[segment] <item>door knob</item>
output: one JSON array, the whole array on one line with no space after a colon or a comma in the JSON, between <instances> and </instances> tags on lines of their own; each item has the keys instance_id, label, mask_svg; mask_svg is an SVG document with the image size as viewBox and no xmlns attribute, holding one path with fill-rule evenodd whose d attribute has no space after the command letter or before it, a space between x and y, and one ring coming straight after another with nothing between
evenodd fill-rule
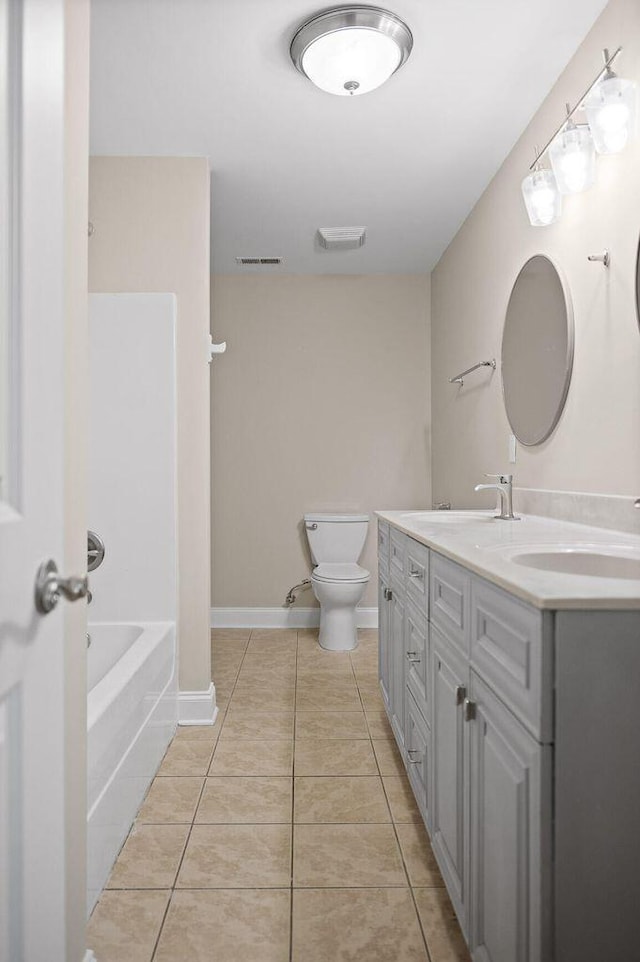
<instances>
[{"instance_id":1,"label":"door knob","mask_svg":"<svg viewBox=\"0 0 640 962\"><path fill-rule=\"evenodd\" d=\"M40 565L37 574L35 588L35 602L37 610L42 614L47 614L55 608L62 594L68 601L74 601L87 597L89 589L88 582L88 576L73 576L66 578L60 577L54 560L50 560Z\"/></svg>"}]
</instances>

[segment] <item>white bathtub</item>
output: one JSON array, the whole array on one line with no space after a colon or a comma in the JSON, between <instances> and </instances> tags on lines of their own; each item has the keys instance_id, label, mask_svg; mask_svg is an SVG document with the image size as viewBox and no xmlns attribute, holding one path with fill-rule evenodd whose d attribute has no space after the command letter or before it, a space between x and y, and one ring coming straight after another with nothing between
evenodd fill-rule
<instances>
[{"instance_id":1,"label":"white bathtub","mask_svg":"<svg viewBox=\"0 0 640 962\"><path fill-rule=\"evenodd\" d=\"M91 642L88 653L88 850L87 866L88 909L90 913L110 873L112 866L176 727L177 721L176 637L173 622L130 624L89 624Z\"/></svg>"}]
</instances>

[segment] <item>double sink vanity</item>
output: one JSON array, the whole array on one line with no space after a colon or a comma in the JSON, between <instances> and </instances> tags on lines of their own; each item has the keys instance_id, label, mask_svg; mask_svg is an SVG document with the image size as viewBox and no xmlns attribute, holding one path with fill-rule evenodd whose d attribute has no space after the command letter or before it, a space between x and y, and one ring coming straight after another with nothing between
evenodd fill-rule
<instances>
[{"instance_id":1,"label":"double sink vanity","mask_svg":"<svg viewBox=\"0 0 640 962\"><path fill-rule=\"evenodd\" d=\"M380 642L379 671L383 700L444 880L475 962L589 962L640 958L640 771L637 725L640 678L640 537L531 515L510 522L483 511L378 512Z\"/></svg>"}]
</instances>

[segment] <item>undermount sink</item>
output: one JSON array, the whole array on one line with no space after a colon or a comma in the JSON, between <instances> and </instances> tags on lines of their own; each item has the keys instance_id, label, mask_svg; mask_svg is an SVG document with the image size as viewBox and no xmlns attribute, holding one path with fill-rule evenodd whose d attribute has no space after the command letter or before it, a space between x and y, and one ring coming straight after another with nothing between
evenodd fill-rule
<instances>
[{"instance_id":1,"label":"undermount sink","mask_svg":"<svg viewBox=\"0 0 640 962\"><path fill-rule=\"evenodd\" d=\"M398 520L402 523L423 526L429 526L433 524L458 524L494 521L493 513L469 511L440 510L438 511L425 511L407 512L400 515Z\"/></svg>"},{"instance_id":2,"label":"undermount sink","mask_svg":"<svg viewBox=\"0 0 640 962\"><path fill-rule=\"evenodd\" d=\"M631 580L640 580L640 547L619 545L595 544L560 544L551 546L542 545L512 546L507 549L502 548L502 553L514 563L539 570L590 577Z\"/></svg>"}]
</instances>

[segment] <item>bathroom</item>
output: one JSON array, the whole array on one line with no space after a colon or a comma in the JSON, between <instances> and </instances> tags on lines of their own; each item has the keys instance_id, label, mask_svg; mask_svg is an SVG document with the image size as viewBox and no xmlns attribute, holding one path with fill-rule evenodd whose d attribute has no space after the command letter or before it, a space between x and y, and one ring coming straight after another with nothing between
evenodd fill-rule
<instances>
[{"instance_id":1,"label":"bathroom","mask_svg":"<svg viewBox=\"0 0 640 962\"><path fill-rule=\"evenodd\" d=\"M637 774L633 756L640 633L640 273L640 143L635 100L640 79L640 8L635 0L541 0L537 7L501 0L324 8L291 0L14 0L0 6L3 107L0 363L0 958L12 962L201 962L587 962L639 956ZM373 67L317 52L359 27L379 52ZM599 126L597 109L607 81L619 96L613 126ZM572 182L563 182L563 150L579 145Z\"/></svg>"}]
</instances>

